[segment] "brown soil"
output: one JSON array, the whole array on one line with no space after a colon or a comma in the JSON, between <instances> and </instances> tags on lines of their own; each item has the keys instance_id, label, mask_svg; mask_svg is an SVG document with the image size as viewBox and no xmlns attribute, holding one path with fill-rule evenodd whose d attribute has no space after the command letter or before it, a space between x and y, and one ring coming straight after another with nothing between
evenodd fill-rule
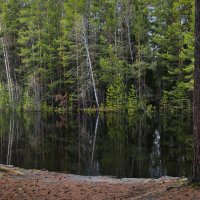
<instances>
[{"instance_id":1,"label":"brown soil","mask_svg":"<svg viewBox=\"0 0 200 200\"><path fill-rule=\"evenodd\" d=\"M151 200L157 199L162 200L170 199L177 200L200 200L200 189L189 186L183 186L187 179L179 178L175 178L163 177L159 179L117 179L106 177L88 177L72 175L60 174L46 171L30 170L26 170L0 165L0 199L3 200L51 200L77 200L81 199L92 200L99 200L106 199L104 200L119 199L144 200L146 199Z\"/></svg>"}]
</instances>

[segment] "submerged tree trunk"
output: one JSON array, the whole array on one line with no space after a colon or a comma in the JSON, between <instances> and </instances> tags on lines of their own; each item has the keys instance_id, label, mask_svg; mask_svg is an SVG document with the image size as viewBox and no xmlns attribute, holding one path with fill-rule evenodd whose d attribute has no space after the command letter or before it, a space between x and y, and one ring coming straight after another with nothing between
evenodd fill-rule
<instances>
[{"instance_id":1,"label":"submerged tree trunk","mask_svg":"<svg viewBox=\"0 0 200 200\"><path fill-rule=\"evenodd\" d=\"M15 123L14 119L15 121L14 117L14 113L12 113L9 123L10 127L9 125L8 140L7 155L7 160L6 164L9 165L11 164L12 152L13 143L15 130L15 125L14 121Z\"/></svg>"},{"instance_id":2,"label":"submerged tree trunk","mask_svg":"<svg viewBox=\"0 0 200 200\"><path fill-rule=\"evenodd\" d=\"M195 3L195 13L196 11L195 18L195 61L194 80L194 88L193 117L193 121L194 145L193 165L192 176L191 178L192 182L200 182L200 1L198 0L196 0Z\"/></svg>"}]
</instances>

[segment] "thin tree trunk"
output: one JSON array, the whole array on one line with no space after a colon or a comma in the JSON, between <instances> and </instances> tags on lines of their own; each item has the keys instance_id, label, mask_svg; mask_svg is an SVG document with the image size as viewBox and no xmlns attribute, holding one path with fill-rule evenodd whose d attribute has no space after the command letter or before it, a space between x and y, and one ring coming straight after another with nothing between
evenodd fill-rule
<instances>
[{"instance_id":1,"label":"thin tree trunk","mask_svg":"<svg viewBox=\"0 0 200 200\"><path fill-rule=\"evenodd\" d=\"M12 150L14 135L14 124L15 126L14 119L14 113L12 113L12 115L10 117L9 126L10 124L8 138L8 142L7 157L7 163L5 164L10 165L11 163L12 154Z\"/></svg>"},{"instance_id":2,"label":"thin tree trunk","mask_svg":"<svg viewBox=\"0 0 200 200\"><path fill-rule=\"evenodd\" d=\"M77 72L76 70L77 82L77 92L78 106L78 110L80 110L80 98L79 94L80 90L79 79L80 81L79 72L79 57L78 42L78 35L77 26L76 29L76 68Z\"/></svg>"},{"instance_id":3,"label":"thin tree trunk","mask_svg":"<svg viewBox=\"0 0 200 200\"><path fill-rule=\"evenodd\" d=\"M138 64L139 68L138 71L139 69L138 76L138 87L139 97L139 101L141 101L141 56L140 47L141 49L140 44L140 38L138 34Z\"/></svg>"},{"instance_id":4,"label":"thin tree trunk","mask_svg":"<svg viewBox=\"0 0 200 200\"><path fill-rule=\"evenodd\" d=\"M139 177L141 177L142 173L141 175L142 160L142 120L143 119L139 118L139 126L138 135L139 133L138 138L138 143L139 155L138 153L139 158L139 162L137 163L139 163L138 168L139 173Z\"/></svg>"},{"instance_id":5,"label":"thin tree trunk","mask_svg":"<svg viewBox=\"0 0 200 200\"><path fill-rule=\"evenodd\" d=\"M200 182L200 1L198 0L196 0L195 3L195 12L196 10L195 19L195 61L194 80L194 86L193 113L193 124L194 142L194 146L193 165L192 176L191 178L192 182Z\"/></svg>"},{"instance_id":6,"label":"thin tree trunk","mask_svg":"<svg viewBox=\"0 0 200 200\"><path fill-rule=\"evenodd\" d=\"M133 52L131 42L131 37L130 28L129 19L126 18L126 20L125 18L128 34L127 32L128 36L128 40L129 48L131 59L131 63L132 65L134 61L133 60Z\"/></svg>"},{"instance_id":7,"label":"thin tree trunk","mask_svg":"<svg viewBox=\"0 0 200 200\"><path fill-rule=\"evenodd\" d=\"M12 106L14 98L13 91L13 86L11 76L10 64L8 55L8 51L6 45L5 39L2 37L1 36L1 41L3 49L4 60L6 72L7 82L9 94L9 101ZM0 33L2 30L1 24L0 23Z\"/></svg>"},{"instance_id":8,"label":"thin tree trunk","mask_svg":"<svg viewBox=\"0 0 200 200\"><path fill-rule=\"evenodd\" d=\"M89 68L92 81L93 88L96 102L97 108L99 108L99 103L97 93L95 81L94 76L92 64L90 54L88 43L87 32L86 34L86 29L84 21L83 22L83 39L87 55L87 57Z\"/></svg>"}]
</instances>

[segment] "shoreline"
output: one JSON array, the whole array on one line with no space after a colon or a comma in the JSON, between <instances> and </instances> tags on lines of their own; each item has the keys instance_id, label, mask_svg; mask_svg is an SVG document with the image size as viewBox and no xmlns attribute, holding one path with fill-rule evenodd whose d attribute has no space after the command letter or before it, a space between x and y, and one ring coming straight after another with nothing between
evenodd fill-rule
<instances>
[{"instance_id":1,"label":"shoreline","mask_svg":"<svg viewBox=\"0 0 200 200\"><path fill-rule=\"evenodd\" d=\"M4 173L4 175L6 174L10 175L23 176L31 175L29 174L37 175L37 173L42 173L46 172L50 174L53 174L62 175L75 181L79 181L96 182L104 182L116 184L127 183L137 183L160 182L167 182L176 180L187 181L187 178L183 177L179 177L163 176L159 178L117 178L110 176L88 176L72 174L65 173L53 172L46 170L31 169L27 169L16 167L12 165L8 165L0 164L0 174Z\"/></svg>"},{"instance_id":2,"label":"shoreline","mask_svg":"<svg viewBox=\"0 0 200 200\"><path fill-rule=\"evenodd\" d=\"M23 169L17 167L4 165L0 164L0 199L7 200L5 199L21 200L34 199L49 200L53 199L64 200L76 199L79 200L85 199L90 200L97 199L95 200L120 199L140 200L149 199L181 199L185 200L192 199L200 199L200 188L194 188L186 185L187 179L178 177L162 177L158 179L142 178L125 178L119 179L106 176L82 176L71 174L65 174L53 172L30 169L29 170Z\"/></svg>"}]
</instances>

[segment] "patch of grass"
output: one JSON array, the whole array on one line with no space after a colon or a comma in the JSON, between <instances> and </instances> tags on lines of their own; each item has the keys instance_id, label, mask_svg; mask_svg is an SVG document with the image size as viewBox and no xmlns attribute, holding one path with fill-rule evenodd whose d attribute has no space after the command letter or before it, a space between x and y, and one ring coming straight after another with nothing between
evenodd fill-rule
<instances>
[{"instance_id":1,"label":"patch of grass","mask_svg":"<svg viewBox=\"0 0 200 200\"><path fill-rule=\"evenodd\" d=\"M200 189L200 183L193 183L189 184L190 187L194 189Z\"/></svg>"}]
</instances>

